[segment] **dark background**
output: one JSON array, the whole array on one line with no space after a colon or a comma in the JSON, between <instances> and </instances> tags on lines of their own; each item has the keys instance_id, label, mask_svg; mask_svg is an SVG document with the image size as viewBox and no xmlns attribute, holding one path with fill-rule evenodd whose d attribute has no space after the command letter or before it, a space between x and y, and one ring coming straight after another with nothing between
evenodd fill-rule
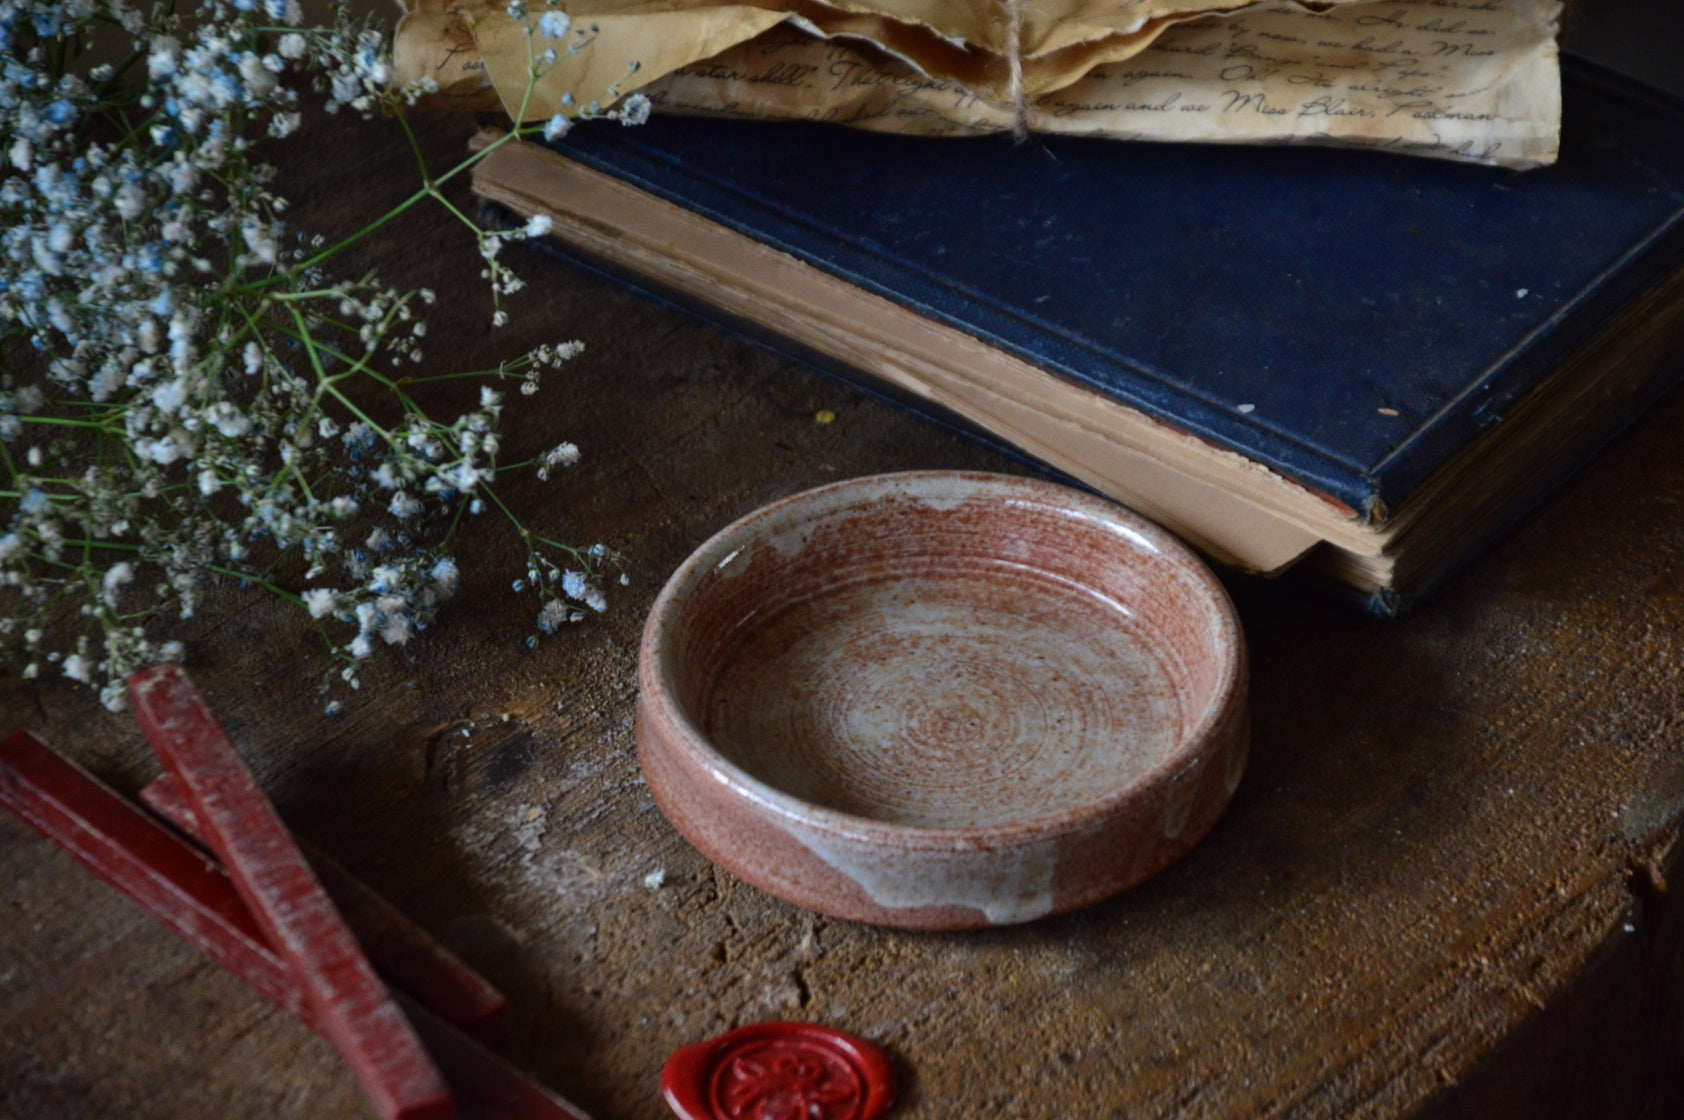
<instances>
[{"instance_id":1,"label":"dark background","mask_svg":"<svg viewBox=\"0 0 1684 1120\"><path fill-rule=\"evenodd\" d=\"M1570 5L1564 21L1564 43L1567 49L1635 75L1651 83L1684 95L1684 0L1578 0Z\"/></svg>"}]
</instances>

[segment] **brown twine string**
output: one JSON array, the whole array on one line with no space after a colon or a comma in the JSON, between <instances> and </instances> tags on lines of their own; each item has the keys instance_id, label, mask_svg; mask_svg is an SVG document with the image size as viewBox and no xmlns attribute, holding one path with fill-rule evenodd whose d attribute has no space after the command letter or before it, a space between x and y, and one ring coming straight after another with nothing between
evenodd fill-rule
<instances>
[{"instance_id":1,"label":"brown twine string","mask_svg":"<svg viewBox=\"0 0 1684 1120\"><path fill-rule=\"evenodd\" d=\"M1023 21L1023 0L1004 0L1007 17L1007 56L1009 80L1008 95L1013 104L1014 120L1012 129L1015 140L1019 143L1026 141L1029 134L1029 107L1025 93L1021 44Z\"/></svg>"}]
</instances>

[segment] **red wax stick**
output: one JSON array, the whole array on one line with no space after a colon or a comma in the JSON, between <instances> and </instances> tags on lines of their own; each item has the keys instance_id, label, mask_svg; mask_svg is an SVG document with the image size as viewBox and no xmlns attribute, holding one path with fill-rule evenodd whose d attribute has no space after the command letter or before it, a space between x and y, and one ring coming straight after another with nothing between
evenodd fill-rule
<instances>
[{"instance_id":1,"label":"red wax stick","mask_svg":"<svg viewBox=\"0 0 1684 1120\"><path fill-rule=\"evenodd\" d=\"M142 729L165 767L175 776L208 842L267 941L275 948L310 1005L319 1029L340 1051L382 1120L455 1120L456 1110L442 1078L366 958L186 673L179 665L164 665L135 674L130 683L131 701Z\"/></svg>"},{"instance_id":2,"label":"red wax stick","mask_svg":"<svg viewBox=\"0 0 1684 1120\"><path fill-rule=\"evenodd\" d=\"M311 1028L319 1029L315 1014L277 953L267 943L222 869L125 799L29 735L19 731L0 740L0 802L72 855L142 908ZM473 1113L487 1120L590 1120L585 1113L531 1081L488 1050L400 993L403 1009Z\"/></svg>"},{"instance_id":3,"label":"red wax stick","mask_svg":"<svg viewBox=\"0 0 1684 1120\"><path fill-rule=\"evenodd\" d=\"M310 1010L217 864L154 822L139 809L23 731L0 739L0 802L185 938L289 1012L314 1027Z\"/></svg>"},{"instance_id":4,"label":"red wax stick","mask_svg":"<svg viewBox=\"0 0 1684 1120\"><path fill-rule=\"evenodd\" d=\"M508 1037L510 1018L508 1001L491 984L383 898L331 858L301 838L294 838L371 962L393 984L407 991L439 1016L488 1046L497 1047ZM140 790L141 801L192 839L205 842L197 820L174 778L166 773Z\"/></svg>"}]
</instances>

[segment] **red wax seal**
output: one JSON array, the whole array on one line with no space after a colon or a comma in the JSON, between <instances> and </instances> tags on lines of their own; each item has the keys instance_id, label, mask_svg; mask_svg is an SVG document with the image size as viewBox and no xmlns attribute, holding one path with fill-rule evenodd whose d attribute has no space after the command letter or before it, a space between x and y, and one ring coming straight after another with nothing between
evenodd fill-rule
<instances>
[{"instance_id":1,"label":"red wax seal","mask_svg":"<svg viewBox=\"0 0 1684 1120\"><path fill-rule=\"evenodd\" d=\"M892 1064L884 1051L867 1041L834 1029L800 1022L769 1022L741 1028L711 1040L684 1047L671 1056L662 1073L664 1098L680 1120L877 1120L894 1104L896 1088Z\"/></svg>"}]
</instances>

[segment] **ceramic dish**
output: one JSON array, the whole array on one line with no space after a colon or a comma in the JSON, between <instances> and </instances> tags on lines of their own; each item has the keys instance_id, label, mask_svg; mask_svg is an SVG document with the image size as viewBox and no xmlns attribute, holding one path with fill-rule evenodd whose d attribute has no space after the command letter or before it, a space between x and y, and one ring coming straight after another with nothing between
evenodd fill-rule
<instances>
[{"instance_id":1,"label":"ceramic dish","mask_svg":"<svg viewBox=\"0 0 1684 1120\"><path fill-rule=\"evenodd\" d=\"M1245 652L1231 604L1210 571L1170 534L1111 503L1055 484L997 475L922 472L855 479L794 496L752 513L712 537L680 567L657 599L641 642L637 737L643 773L660 809L686 838L716 863L788 902L839 917L891 926L952 929L1021 922L1091 904L1142 880L1183 855L1214 825L1244 769L1248 742Z\"/></svg>"}]
</instances>

